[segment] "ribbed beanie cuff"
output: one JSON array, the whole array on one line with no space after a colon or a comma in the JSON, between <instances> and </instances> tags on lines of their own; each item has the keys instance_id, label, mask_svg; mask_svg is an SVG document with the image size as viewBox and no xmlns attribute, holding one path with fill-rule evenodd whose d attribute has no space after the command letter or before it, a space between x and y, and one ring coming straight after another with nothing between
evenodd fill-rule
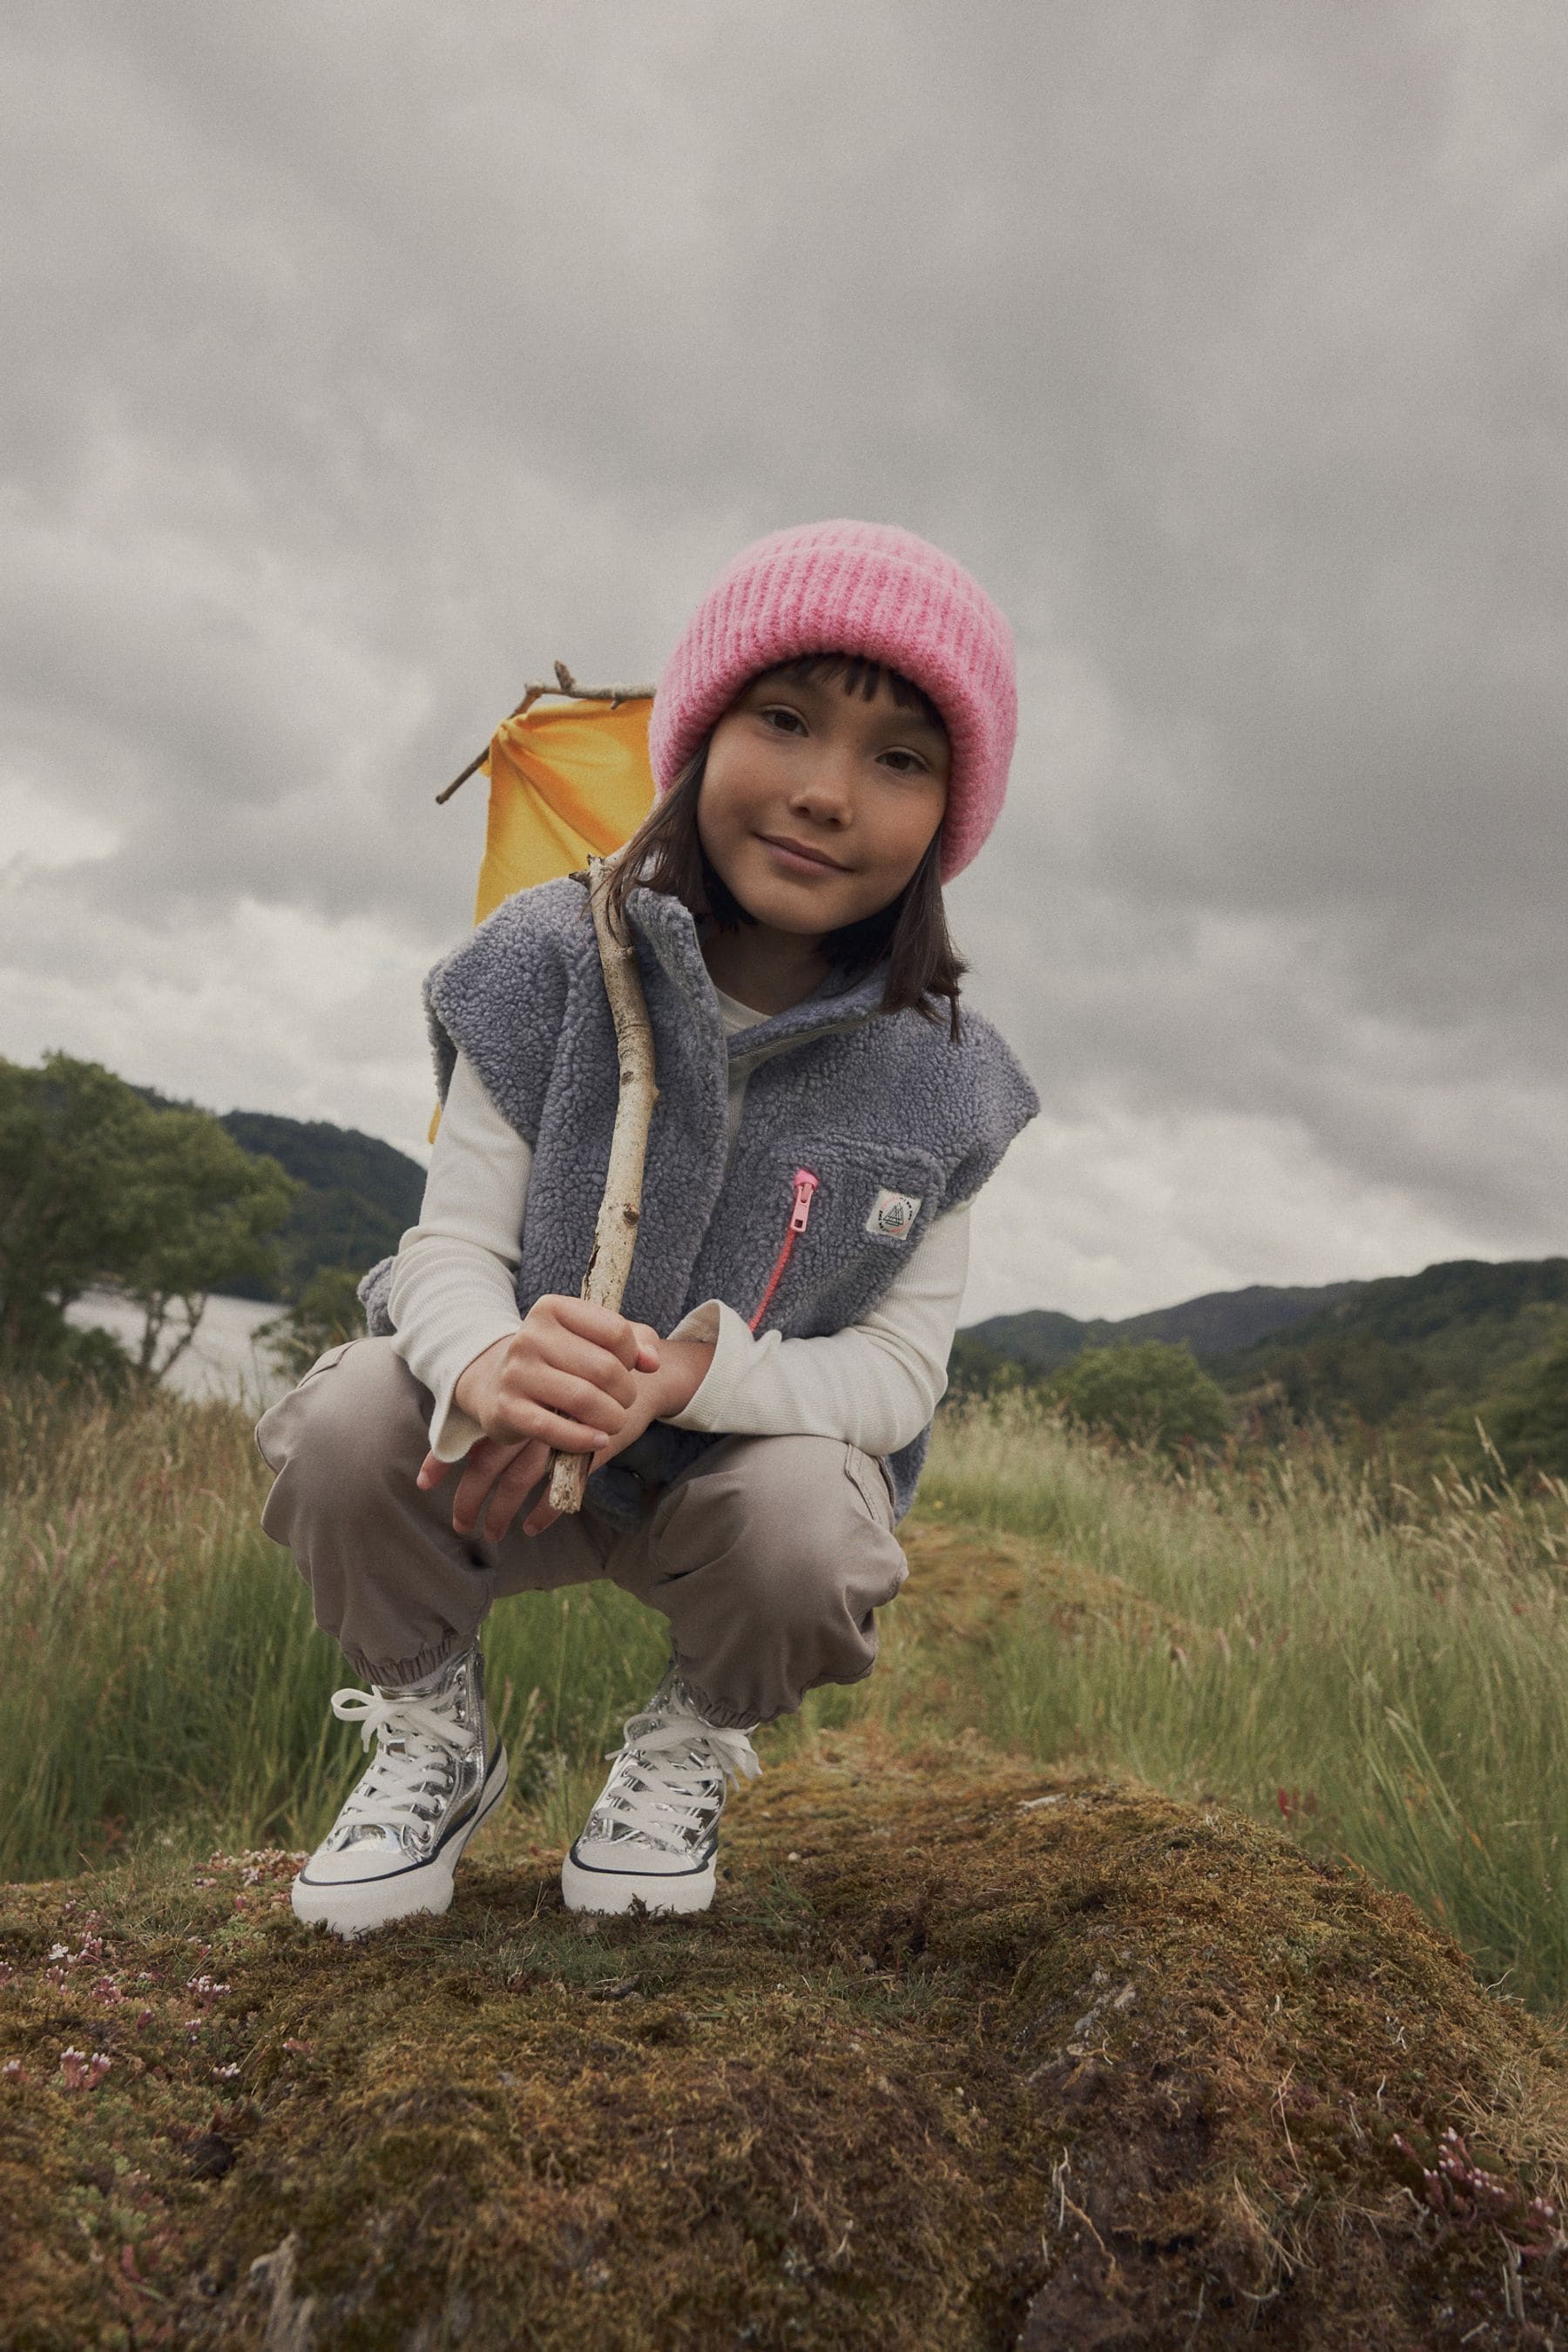
<instances>
[{"instance_id":1,"label":"ribbed beanie cuff","mask_svg":"<svg viewBox=\"0 0 1568 2352\"><path fill-rule=\"evenodd\" d=\"M742 551L704 595L667 661L658 685L649 728L649 748L657 789L664 793L748 681L762 670L809 653L857 655L891 667L921 688L942 714L952 743L952 767L942 835L942 879L947 882L973 860L1001 812L1016 729L1016 692L1013 636L1005 618L967 571L932 544L896 527L840 520L774 532Z\"/></svg>"}]
</instances>

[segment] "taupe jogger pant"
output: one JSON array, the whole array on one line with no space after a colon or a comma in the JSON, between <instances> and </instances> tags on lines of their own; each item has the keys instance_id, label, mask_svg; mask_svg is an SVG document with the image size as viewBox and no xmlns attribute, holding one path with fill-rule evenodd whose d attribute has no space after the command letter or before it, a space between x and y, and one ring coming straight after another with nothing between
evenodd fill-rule
<instances>
[{"instance_id":1,"label":"taupe jogger pant","mask_svg":"<svg viewBox=\"0 0 1568 2352\"><path fill-rule=\"evenodd\" d=\"M893 1598L906 1577L889 1485L877 1458L836 1440L805 1435L725 1437L668 1486L651 1491L638 1528L624 1533L586 1510L528 1538L514 1526L500 1541L455 1533L450 1517L458 1472L429 1494L416 1488L433 1402L386 1339L361 1339L331 1352L258 1423L257 1443L276 1476L261 1522L270 1538L290 1549L313 1597L317 1624L337 1639L353 1670L385 1687L422 1678L471 1640L497 1597L608 1578L668 1618L676 1665L710 1721L747 1727L795 1709L812 1686L863 1679L877 1658L876 1609Z\"/></svg>"}]
</instances>

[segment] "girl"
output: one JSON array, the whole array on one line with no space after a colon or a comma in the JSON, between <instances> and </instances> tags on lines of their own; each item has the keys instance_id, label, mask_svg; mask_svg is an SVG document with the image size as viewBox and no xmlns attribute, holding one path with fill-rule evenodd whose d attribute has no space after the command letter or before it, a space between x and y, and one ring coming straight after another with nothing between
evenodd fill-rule
<instances>
[{"instance_id":1,"label":"girl","mask_svg":"<svg viewBox=\"0 0 1568 2352\"><path fill-rule=\"evenodd\" d=\"M964 1286L969 1204L1038 1101L997 1033L958 1005L962 965L946 930L941 886L973 859L1001 809L1016 721L1012 641L1005 621L956 562L901 530L838 520L773 534L742 551L705 596L663 669L650 722L657 806L616 861L611 908L635 940L654 1034L658 1084L635 1261L621 1314L580 1301L618 1094L616 1045L583 884L556 880L510 898L432 972L426 996L444 1108L419 1223L363 1286L371 1337L328 1353L257 1432L275 1480L262 1521L310 1583L317 1618L370 1687L332 1697L376 1755L293 1887L296 1914L349 1935L450 1904L455 1864L506 1787L507 1761L486 1717L478 1629L497 1596L608 1576L668 1619L671 1668L626 1739L562 1874L566 1905L590 1912L700 1910L713 1899L718 1822L729 1785L761 1769L747 1736L822 1683L858 1681L876 1661L876 1615L907 1574L894 1529L912 1501ZM551 1447L593 1454L584 1510L558 1519L542 1482Z\"/></svg>"}]
</instances>

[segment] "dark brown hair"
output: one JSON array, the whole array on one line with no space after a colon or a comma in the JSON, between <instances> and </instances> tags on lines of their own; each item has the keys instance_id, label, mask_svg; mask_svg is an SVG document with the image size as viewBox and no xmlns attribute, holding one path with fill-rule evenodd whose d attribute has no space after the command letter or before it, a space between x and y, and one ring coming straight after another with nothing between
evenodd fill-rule
<instances>
[{"instance_id":1,"label":"dark brown hair","mask_svg":"<svg viewBox=\"0 0 1568 2352\"><path fill-rule=\"evenodd\" d=\"M960 1038L959 983L967 967L958 954L948 929L940 874L942 830L940 825L916 872L889 906L823 937L822 950L847 985L863 977L886 957L889 967L880 1012L891 1013L910 1007L933 1023L942 1021L944 1000L952 1038ZM697 919L710 918L721 929L735 929L756 920L734 898L707 856L700 837L696 814L708 750L704 741L616 857L606 892L612 920L625 933L627 894L637 885L677 897ZM946 735L942 714L919 687L892 669L856 656L816 655L773 666L765 673L806 682L820 677L840 677L845 692L873 699L883 675L899 707L915 709Z\"/></svg>"}]
</instances>

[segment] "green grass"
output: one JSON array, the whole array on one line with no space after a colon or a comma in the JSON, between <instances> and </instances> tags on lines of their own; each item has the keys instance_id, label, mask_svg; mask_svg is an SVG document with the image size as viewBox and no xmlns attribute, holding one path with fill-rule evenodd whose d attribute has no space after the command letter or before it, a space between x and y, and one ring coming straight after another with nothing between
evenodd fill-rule
<instances>
[{"instance_id":1,"label":"green grass","mask_svg":"<svg viewBox=\"0 0 1568 2352\"><path fill-rule=\"evenodd\" d=\"M58 1876L145 1840L305 1846L322 1832L353 1773L360 1735L330 1715L331 1692L351 1679L335 1647L313 1628L308 1600L289 1557L259 1532L258 1515L268 1480L244 1415L224 1405L193 1406L162 1394L118 1407L73 1404L42 1387L17 1386L0 1395L0 1878ZM664 1652L656 1621L608 1585L561 1592L498 1612L485 1638L491 1691L524 1790L547 1784L607 1740L618 1718L657 1681Z\"/></svg>"},{"instance_id":2,"label":"green grass","mask_svg":"<svg viewBox=\"0 0 1568 2352\"><path fill-rule=\"evenodd\" d=\"M1452 1478L1422 1495L1383 1490L1321 1450L1178 1476L1146 1460L1096 1449L1016 1402L954 1415L941 1425L922 1490L922 1508L1037 1540L1047 1551L1026 1577L1021 1603L976 1659L971 1706L992 1737L1051 1761L1077 1759L1140 1776L1177 1796L1217 1796L1290 1827L1318 1850L1347 1852L1458 1936L1488 1976L1537 2003L1562 2002L1568 1985L1568 1494L1548 1486L1532 1496ZM1117 1582L1127 1601L1060 1620L1061 1577L1050 1555Z\"/></svg>"},{"instance_id":3,"label":"green grass","mask_svg":"<svg viewBox=\"0 0 1568 2352\"><path fill-rule=\"evenodd\" d=\"M1324 1454L1179 1476L1137 1457L1101 1452L1016 1400L943 1418L922 1489L920 1517L1025 1538L1022 1594L965 1641L906 1601L887 1613L885 1664L867 1685L813 1696L804 1726L773 1735L775 1755L815 1729L873 1714L901 1734L969 1727L1041 1759L1133 1773L1178 1796L1222 1798L1292 1830L1315 1849L1346 1851L1461 1937L1488 1976L1542 2006L1568 1998L1568 1497L1454 1483L1419 1497L1379 1491ZM206 1841L231 1848L313 1843L353 1776L358 1735L331 1718L329 1695L346 1676L333 1647L314 1631L294 1568L257 1526L267 1477L241 1413L157 1396L117 1408L84 1406L23 1386L0 1397L0 1876L64 1875L115 1852ZM486 1631L490 1681L520 1781L552 1835L568 1836L620 1719L656 1682L664 1653L659 1621L606 1585L503 1604Z\"/></svg>"}]
</instances>

